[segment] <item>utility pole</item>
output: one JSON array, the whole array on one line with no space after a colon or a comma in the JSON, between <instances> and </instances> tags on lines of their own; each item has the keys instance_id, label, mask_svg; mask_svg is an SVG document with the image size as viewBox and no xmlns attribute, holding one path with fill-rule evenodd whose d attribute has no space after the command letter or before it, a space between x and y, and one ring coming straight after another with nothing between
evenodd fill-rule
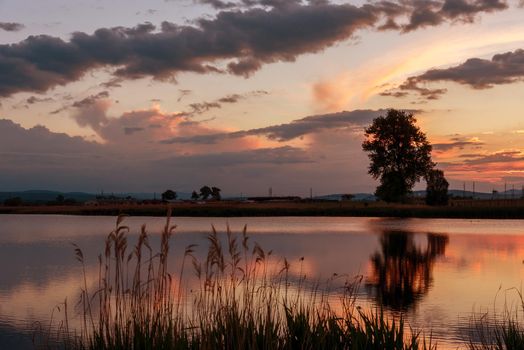
<instances>
[{"instance_id":1,"label":"utility pole","mask_svg":"<svg viewBox=\"0 0 524 350\"><path fill-rule=\"evenodd\" d=\"M473 199L475 199L475 181L473 181Z\"/></svg>"},{"instance_id":2,"label":"utility pole","mask_svg":"<svg viewBox=\"0 0 524 350\"><path fill-rule=\"evenodd\" d=\"M465 199L466 195L466 182L464 182L463 185L463 199Z\"/></svg>"},{"instance_id":3,"label":"utility pole","mask_svg":"<svg viewBox=\"0 0 524 350\"><path fill-rule=\"evenodd\" d=\"M269 187L268 194L270 198L273 197L273 192L272 187Z\"/></svg>"},{"instance_id":4,"label":"utility pole","mask_svg":"<svg viewBox=\"0 0 524 350\"><path fill-rule=\"evenodd\" d=\"M313 190L314 189L310 188L310 198L312 201L313 197Z\"/></svg>"},{"instance_id":5,"label":"utility pole","mask_svg":"<svg viewBox=\"0 0 524 350\"><path fill-rule=\"evenodd\" d=\"M506 200L507 194L507 182L505 182L504 187L504 200Z\"/></svg>"}]
</instances>

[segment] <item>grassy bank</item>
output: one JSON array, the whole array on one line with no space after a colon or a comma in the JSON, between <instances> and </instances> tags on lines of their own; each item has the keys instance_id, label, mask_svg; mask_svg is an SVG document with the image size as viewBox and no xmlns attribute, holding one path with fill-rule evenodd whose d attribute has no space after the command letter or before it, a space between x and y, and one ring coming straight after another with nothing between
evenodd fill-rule
<instances>
[{"instance_id":1,"label":"grassy bank","mask_svg":"<svg viewBox=\"0 0 524 350\"><path fill-rule=\"evenodd\" d=\"M389 204L378 202L367 203L351 202L281 202L267 203L223 202L193 203L188 202L169 204L175 216L204 217L293 216L345 216L368 217L403 217L426 218L456 218L479 219L524 219L524 201L519 200L497 201L452 201L450 205L442 207L433 207L420 204ZM24 206L12 207L0 206L0 214L54 214L77 215L103 215L114 216L124 213L134 216L165 216L168 206L164 204L146 205L138 205L126 204L122 205L88 206L84 205L68 206Z\"/></svg>"}]
</instances>

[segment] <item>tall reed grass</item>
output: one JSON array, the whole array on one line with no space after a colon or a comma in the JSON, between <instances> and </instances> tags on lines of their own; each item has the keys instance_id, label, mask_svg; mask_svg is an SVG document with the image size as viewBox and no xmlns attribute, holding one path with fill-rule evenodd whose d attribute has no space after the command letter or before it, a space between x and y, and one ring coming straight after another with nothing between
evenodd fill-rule
<instances>
[{"instance_id":1,"label":"tall reed grass","mask_svg":"<svg viewBox=\"0 0 524 350\"><path fill-rule=\"evenodd\" d=\"M306 278L302 270L294 272L286 259L279 260L255 243L251 245L245 226L241 234L235 236L228 227L225 235L219 234L213 227L207 238L208 247L205 259L197 259L194 245L185 248L180 270L175 276L168 268L171 238L175 229L169 215L161 235L159 252L153 249L145 225L132 249L128 246L127 235L130 229L123 224L124 217L120 216L113 231L107 236L104 253L99 255L97 284L94 291L87 279L85 270L80 302L82 320L80 329L74 332L70 329L66 318L64 334L70 335L65 347L79 349L329 349L436 349L436 346L408 327L402 319L390 319L380 309L364 311L356 305L356 292L360 279L346 281L336 288L332 281L342 277L334 276L325 283L315 283ZM84 254L79 247L75 247L76 258L85 266ZM189 278L188 269L194 272L190 274L194 282L184 285Z\"/></svg>"},{"instance_id":2,"label":"tall reed grass","mask_svg":"<svg viewBox=\"0 0 524 350\"><path fill-rule=\"evenodd\" d=\"M524 299L521 291L515 288L511 288L506 292L516 292L520 304L516 306L508 306L506 301L502 312L497 312L495 308L490 312L486 312L472 318L472 324L470 332L468 346L468 350L520 350L524 349Z\"/></svg>"}]
</instances>

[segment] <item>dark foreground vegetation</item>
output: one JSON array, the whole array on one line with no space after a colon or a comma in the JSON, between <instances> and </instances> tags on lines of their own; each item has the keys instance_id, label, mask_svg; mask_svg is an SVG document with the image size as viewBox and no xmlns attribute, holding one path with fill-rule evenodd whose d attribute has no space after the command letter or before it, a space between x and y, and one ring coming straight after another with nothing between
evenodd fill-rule
<instances>
[{"instance_id":1,"label":"dark foreground vegetation","mask_svg":"<svg viewBox=\"0 0 524 350\"><path fill-rule=\"evenodd\" d=\"M170 207L176 216L211 217L283 216L345 216L368 217L402 217L425 218L456 218L479 219L524 219L524 200L516 199L513 200L451 200L447 206L430 206L423 204L396 204L380 202L358 202L344 201L340 202L320 201L260 202L256 203L228 201L212 202L185 202L165 204L114 204L93 206L87 205L61 206L0 206L0 214L54 214L77 215L103 215L114 216L124 213L135 216L165 216L166 209Z\"/></svg>"},{"instance_id":2,"label":"dark foreground vegetation","mask_svg":"<svg viewBox=\"0 0 524 350\"><path fill-rule=\"evenodd\" d=\"M365 310L359 307L356 294L361 278L351 279L334 275L324 283L313 282L307 279L301 265L296 269L285 259L278 259L255 243L250 243L245 227L241 235L236 235L227 230L227 235L221 235L213 228L208 237L207 257L202 261L195 257L193 245L186 247L180 270L176 275L168 269L171 237L175 228L168 218L162 233L159 252L153 249L145 226L143 226L135 246L128 250L127 234L130 228L123 225L123 216L119 216L114 230L106 238L104 251L99 257L98 279L94 285L87 280L82 249L75 246L76 259L84 266L84 283L79 287L81 295L79 304L81 324L76 330L70 327L67 302L62 306L63 318L54 330L39 334L34 338L38 348L85 349L359 349L396 350L437 349L438 345L431 340L431 329L425 333L413 329L403 321L402 316L390 316L380 308ZM472 320L473 330L464 339L464 348L472 350L489 349L524 349L524 330L519 322L520 309L515 314L507 312L500 317L486 314Z\"/></svg>"},{"instance_id":3,"label":"dark foreground vegetation","mask_svg":"<svg viewBox=\"0 0 524 350\"><path fill-rule=\"evenodd\" d=\"M107 236L104 253L99 256L99 279L93 288L86 278L81 290L80 304L82 324L80 329L70 329L68 316L60 323L57 347L76 349L378 349L436 349L420 332L408 328L402 319L389 318L380 310L363 310L356 306L355 291L359 284L359 279L334 284L340 277L334 276L324 284L314 283L307 279L301 267L296 271L286 259L277 259L256 244L250 243L245 229L238 237L227 230L227 237L218 235L214 227L208 237L207 257L203 262L194 257L194 246L187 246L177 277L168 270L169 242L174 229L168 218L161 236L160 250L156 252L151 248L148 235L144 226L135 246L129 250L126 234L129 230L118 218L116 229ZM53 338L54 331L39 340L51 347ZM75 247L76 257L84 265L84 256L80 247ZM193 277L193 282L185 286L187 273ZM337 296L335 301L328 299L334 292Z\"/></svg>"}]
</instances>

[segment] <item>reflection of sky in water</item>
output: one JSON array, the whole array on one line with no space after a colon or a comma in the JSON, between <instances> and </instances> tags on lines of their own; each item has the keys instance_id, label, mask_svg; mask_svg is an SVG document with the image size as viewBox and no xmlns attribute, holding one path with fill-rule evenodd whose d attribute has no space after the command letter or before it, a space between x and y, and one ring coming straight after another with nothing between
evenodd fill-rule
<instances>
[{"instance_id":1,"label":"reflection of sky in water","mask_svg":"<svg viewBox=\"0 0 524 350\"><path fill-rule=\"evenodd\" d=\"M433 331L433 339L438 339L441 349L445 344L443 338L461 339L468 324L471 311L492 310L494 305L501 308L504 302L514 303L515 292L505 290L512 287L520 288L523 279L524 239L524 223L517 221L425 220L419 219L318 218L177 218L173 220L178 227L172 242L170 270L175 273L179 271L184 248L191 243L200 244L195 253L202 258L207 247L206 237L213 223L219 231L224 231L228 222L234 232L240 232L246 223L251 242L257 242L266 250L273 250L274 264L280 264L279 257L285 257L292 263L290 272L296 275L301 271L313 279L326 280L334 274L353 276L362 274L368 286L361 285L362 304L372 303L387 291L369 287L371 282L379 280L372 257L382 254L380 261L390 261L390 266L380 271L387 271L387 278L391 279L391 270L408 274L411 265L415 267L413 276L424 277L427 283L418 289L416 298L405 302L404 309L411 325ZM31 333L28 329L34 321L48 322L52 309L67 299L71 311L78 300L81 281L81 267L74 258L72 243L79 244L86 256L88 275L94 279L97 274L97 255L103 250L104 238L115 226L115 217L17 216L1 215L0 223L0 347L20 342L22 332ZM159 246L158 236L164 223L163 218L127 218L124 223L131 227L130 247L134 242L142 224L146 222L153 247ZM396 250L413 252L388 256L389 260L384 258L385 240L391 254L391 239L386 239L388 232L400 232L400 246L396 237ZM427 238L442 235L449 238L444 250L433 255ZM394 295L405 296L404 292L393 289ZM396 263L403 268L395 270ZM342 285L343 278L336 281ZM403 236L405 232L414 233Z\"/></svg>"}]
</instances>

